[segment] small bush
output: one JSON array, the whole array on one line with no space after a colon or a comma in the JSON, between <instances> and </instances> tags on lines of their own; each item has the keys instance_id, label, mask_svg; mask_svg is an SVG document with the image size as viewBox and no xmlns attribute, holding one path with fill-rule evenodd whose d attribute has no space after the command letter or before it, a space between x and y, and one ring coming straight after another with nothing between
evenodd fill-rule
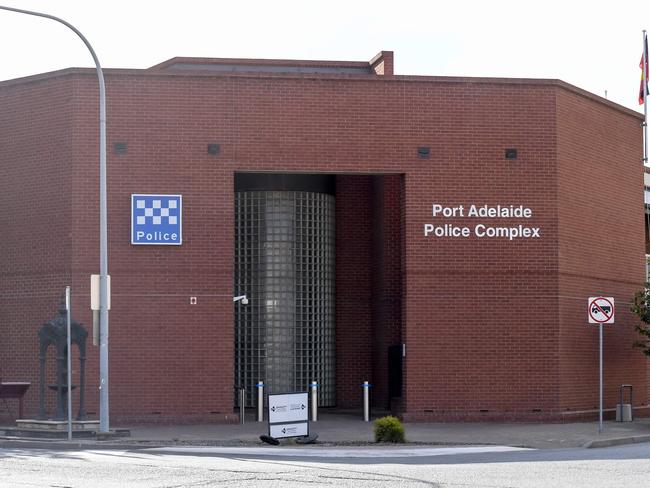
<instances>
[{"instance_id":1,"label":"small bush","mask_svg":"<svg viewBox=\"0 0 650 488\"><path fill-rule=\"evenodd\" d=\"M381 442L404 443L405 441L404 428L400 420L393 416L388 416L377 419L374 425L375 442Z\"/></svg>"}]
</instances>

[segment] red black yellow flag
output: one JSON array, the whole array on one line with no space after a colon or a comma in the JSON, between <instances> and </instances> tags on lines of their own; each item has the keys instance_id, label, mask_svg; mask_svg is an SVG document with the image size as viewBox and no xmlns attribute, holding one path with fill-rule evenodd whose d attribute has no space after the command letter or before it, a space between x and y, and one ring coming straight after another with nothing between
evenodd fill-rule
<instances>
[{"instance_id":1,"label":"red black yellow flag","mask_svg":"<svg viewBox=\"0 0 650 488\"><path fill-rule=\"evenodd\" d=\"M644 54L642 54L641 60L639 66L641 69L641 79L639 93L639 105L643 104L648 93L648 58L647 60L648 52L648 47L647 34L644 39ZM644 55L645 57L645 70L643 65L644 63Z\"/></svg>"}]
</instances>

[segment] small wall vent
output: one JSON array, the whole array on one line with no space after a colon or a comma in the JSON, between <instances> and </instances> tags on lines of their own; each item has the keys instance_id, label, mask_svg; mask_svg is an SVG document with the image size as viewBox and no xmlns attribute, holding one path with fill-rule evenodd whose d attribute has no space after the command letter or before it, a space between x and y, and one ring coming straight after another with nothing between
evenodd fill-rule
<instances>
[{"instance_id":1,"label":"small wall vent","mask_svg":"<svg viewBox=\"0 0 650 488\"><path fill-rule=\"evenodd\" d=\"M124 154L128 153L127 152L128 147L126 142L115 142L113 145L113 150L114 154L118 154L119 155Z\"/></svg>"},{"instance_id":2,"label":"small wall vent","mask_svg":"<svg viewBox=\"0 0 650 488\"><path fill-rule=\"evenodd\" d=\"M428 147L418 147L417 150L417 154L420 159L428 159L430 155L430 148Z\"/></svg>"}]
</instances>

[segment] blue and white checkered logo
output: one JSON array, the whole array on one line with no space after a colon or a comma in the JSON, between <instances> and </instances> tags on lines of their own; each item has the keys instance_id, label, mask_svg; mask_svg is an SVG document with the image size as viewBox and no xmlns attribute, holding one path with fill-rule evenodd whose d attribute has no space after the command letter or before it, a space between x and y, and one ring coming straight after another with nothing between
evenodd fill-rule
<instances>
[{"instance_id":1,"label":"blue and white checkered logo","mask_svg":"<svg viewBox=\"0 0 650 488\"><path fill-rule=\"evenodd\" d=\"M182 195L163 195L131 194L132 205L131 244L158 245L180 245L182 241Z\"/></svg>"}]
</instances>

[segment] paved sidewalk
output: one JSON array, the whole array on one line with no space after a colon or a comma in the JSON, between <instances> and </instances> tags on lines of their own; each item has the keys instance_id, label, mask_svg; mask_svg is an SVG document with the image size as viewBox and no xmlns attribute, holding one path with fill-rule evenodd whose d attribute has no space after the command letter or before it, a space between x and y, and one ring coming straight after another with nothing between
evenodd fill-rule
<instances>
[{"instance_id":1,"label":"paved sidewalk","mask_svg":"<svg viewBox=\"0 0 650 488\"><path fill-rule=\"evenodd\" d=\"M633 422L605 422L603 433L598 434L598 422L537 424L516 423L404 423L407 442L434 445L501 445L540 448L580 447L593 443L595 448L602 444L608 445L637 442L650 441L650 419L638 419ZM259 435L268 433L267 423L257 423L252 418L243 425L136 426L129 427L132 441L169 442L179 444L259 444ZM318 442L348 445L374 443L373 423L363 422L360 416L337 414L320 415L318 422L310 422L310 433L318 435Z\"/></svg>"},{"instance_id":2,"label":"paved sidewalk","mask_svg":"<svg viewBox=\"0 0 650 488\"><path fill-rule=\"evenodd\" d=\"M603 433L598 434L598 422L536 424L518 423L404 423L407 442L425 445L494 445L539 448L596 447L637 442L650 442L650 419L636 419L633 423L605 422ZM73 440L75 446L97 447L126 446L261 446L259 435L268 433L267 423L257 423L250 417L245 424L212 425L136 426L111 425L112 428L129 429L132 436L103 441L91 440ZM325 413L320 415L319 422L310 422L310 433L317 434L319 445L336 445L349 446L374 444L373 423L366 423L358 416ZM0 439L0 446L5 446L9 443L26 443L5 437ZM63 445L68 441L43 441L49 445L55 444Z\"/></svg>"}]
</instances>

